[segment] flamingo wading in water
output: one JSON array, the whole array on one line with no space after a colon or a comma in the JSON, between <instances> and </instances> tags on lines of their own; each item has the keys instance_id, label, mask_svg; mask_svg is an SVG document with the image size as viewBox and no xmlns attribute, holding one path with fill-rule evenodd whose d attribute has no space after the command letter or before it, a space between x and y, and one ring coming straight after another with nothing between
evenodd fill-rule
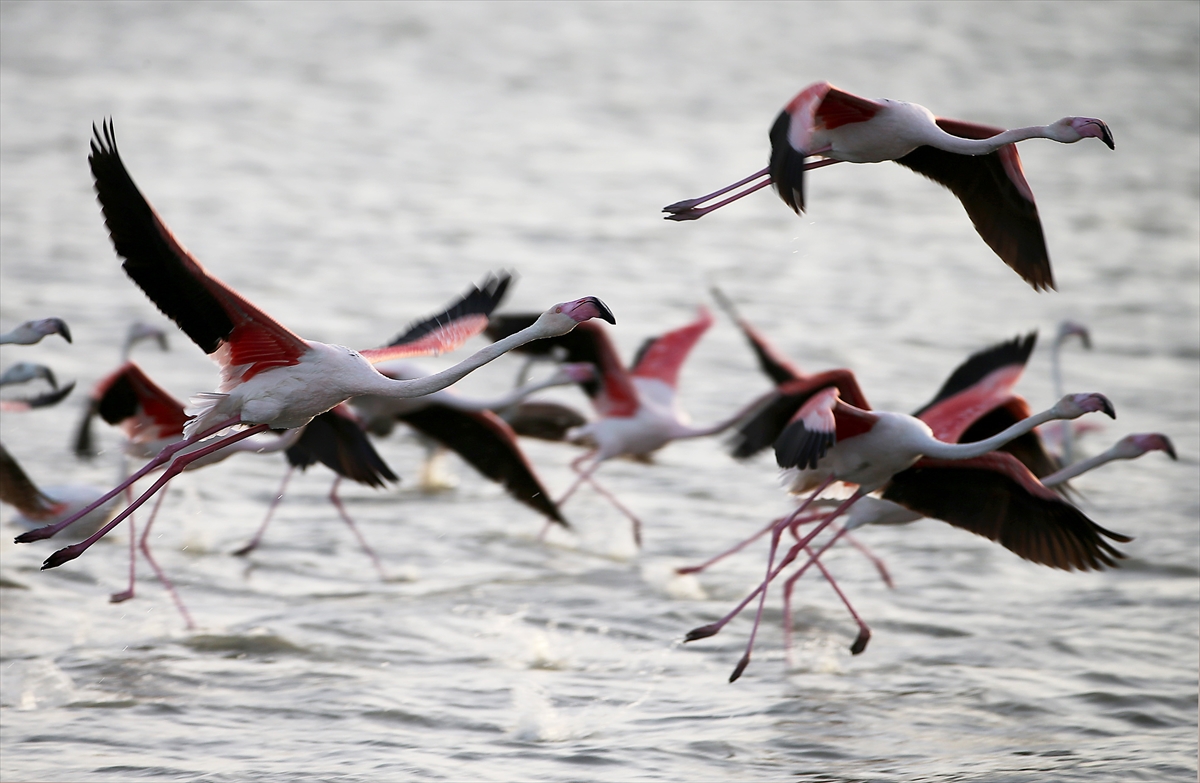
<instances>
[{"instance_id":1,"label":"flamingo wading in water","mask_svg":"<svg viewBox=\"0 0 1200 783\"><path fill-rule=\"evenodd\" d=\"M441 351L470 337L469 323L481 330L485 324L473 318L436 325L420 338L398 346L362 351L303 339L270 317L209 273L180 245L139 191L120 160L110 120L94 132L89 160L110 237L127 273L168 317L221 366L219 391L194 396L184 440L170 446L104 497L106 501L158 466L171 463L147 491L93 536L51 554L42 568L55 567L77 557L194 460L265 430L296 428L351 397L364 394L403 397L421 396L442 389L501 355L532 340L566 334L582 322L598 317L616 323L612 313L598 298L592 296L551 306L529 327L485 347L451 368L413 381L391 380L374 369L374 362ZM75 520L71 518L21 535L18 543L52 536ZM179 451L237 425L250 425L176 459Z\"/></svg>"},{"instance_id":2,"label":"flamingo wading in water","mask_svg":"<svg viewBox=\"0 0 1200 783\"><path fill-rule=\"evenodd\" d=\"M667 220L693 220L773 182L781 199L798 214L805 210L804 172L840 162L867 163L894 161L945 186L960 199L979 235L1006 264L1037 290L1055 287L1034 197L1023 173L1015 142L1040 137L1067 144L1096 137L1113 150L1113 134L1102 120L1085 117L1065 117L1049 125L1018 128L1009 130L938 117L921 105L888 99L869 100L840 90L825 82L817 82L798 93L779 114L770 132L771 149L770 166L736 183L707 195L665 206ZM706 207L700 205L749 183L748 189Z\"/></svg>"}]
</instances>

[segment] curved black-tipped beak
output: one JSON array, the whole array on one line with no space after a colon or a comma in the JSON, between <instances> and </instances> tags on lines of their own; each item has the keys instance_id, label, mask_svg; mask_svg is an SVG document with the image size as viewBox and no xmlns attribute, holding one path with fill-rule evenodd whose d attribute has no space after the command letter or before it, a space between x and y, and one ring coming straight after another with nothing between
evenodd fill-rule
<instances>
[{"instance_id":1,"label":"curved black-tipped beak","mask_svg":"<svg viewBox=\"0 0 1200 783\"><path fill-rule=\"evenodd\" d=\"M53 321L57 332L69 343L73 343L69 328L64 320L56 318Z\"/></svg>"},{"instance_id":2,"label":"curved black-tipped beak","mask_svg":"<svg viewBox=\"0 0 1200 783\"><path fill-rule=\"evenodd\" d=\"M585 297L585 301L590 302L595 308L599 312L594 316L615 325L616 321L615 317L610 309L598 298L593 296Z\"/></svg>"},{"instance_id":3,"label":"curved black-tipped beak","mask_svg":"<svg viewBox=\"0 0 1200 783\"><path fill-rule=\"evenodd\" d=\"M1178 458L1173 443L1164 435L1162 438L1164 447L1163 451L1169 455L1172 460L1177 460Z\"/></svg>"},{"instance_id":4,"label":"curved black-tipped beak","mask_svg":"<svg viewBox=\"0 0 1200 783\"><path fill-rule=\"evenodd\" d=\"M1102 395L1098 395L1102 403L1101 411L1111 418L1115 420L1116 416L1115 409L1111 402L1108 398Z\"/></svg>"},{"instance_id":5,"label":"curved black-tipped beak","mask_svg":"<svg viewBox=\"0 0 1200 783\"><path fill-rule=\"evenodd\" d=\"M1102 142L1106 144L1111 150L1115 150L1115 145L1113 136L1107 124L1098 121L1098 125L1100 126L1101 134L1100 138Z\"/></svg>"}]
</instances>

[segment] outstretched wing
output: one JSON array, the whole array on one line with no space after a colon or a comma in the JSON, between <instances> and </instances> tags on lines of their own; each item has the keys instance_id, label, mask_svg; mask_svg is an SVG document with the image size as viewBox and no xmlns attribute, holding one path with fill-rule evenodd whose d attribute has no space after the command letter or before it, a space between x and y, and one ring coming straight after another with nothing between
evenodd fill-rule
<instances>
[{"instance_id":1,"label":"outstretched wing","mask_svg":"<svg viewBox=\"0 0 1200 783\"><path fill-rule=\"evenodd\" d=\"M385 481L400 481L375 449L353 415L344 403L316 417L308 424L296 442L285 451L290 465L303 469L320 461L340 476L371 487L383 487Z\"/></svg>"},{"instance_id":2,"label":"outstretched wing","mask_svg":"<svg viewBox=\"0 0 1200 783\"><path fill-rule=\"evenodd\" d=\"M971 156L948 152L929 146L921 146L896 161L948 188L960 199L978 233L1001 259L1037 290L1055 289L1048 253L1033 194L1024 176L1016 145L1009 144L987 155ZM963 138L986 139L1001 133L1002 129L940 118L936 122L946 132Z\"/></svg>"},{"instance_id":3,"label":"outstretched wing","mask_svg":"<svg viewBox=\"0 0 1200 783\"><path fill-rule=\"evenodd\" d=\"M12 505L31 519L43 519L60 511L60 505L41 492L28 477L20 466L1 444L0 447L0 501Z\"/></svg>"},{"instance_id":4,"label":"outstretched wing","mask_svg":"<svg viewBox=\"0 0 1200 783\"><path fill-rule=\"evenodd\" d=\"M397 417L419 431L457 453L465 461L490 480L500 483L513 498L538 512L548 519L565 527L569 526L518 445L515 434L507 424L495 414L489 411L471 412L458 410L442 405L432 405L417 411Z\"/></svg>"},{"instance_id":5,"label":"outstretched wing","mask_svg":"<svg viewBox=\"0 0 1200 783\"><path fill-rule=\"evenodd\" d=\"M871 410L851 371L842 368L796 379L780 385L777 389L765 395L758 407L744 419L731 436L731 455L738 459L745 459L776 443L804 405L820 392L831 389L836 390L840 398L854 407L865 411Z\"/></svg>"},{"instance_id":6,"label":"outstretched wing","mask_svg":"<svg viewBox=\"0 0 1200 783\"><path fill-rule=\"evenodd\" d=\"M1055 568L1088 570L1114 566L1124 556L1105 539L1121 543L1131 541L1129 537L1106 530L1090 520L1079 510L1045 487L1012 455L994 452L972 460L950 461L924 459L893 477L883 493L883 497L923 515L942 520L996 542L1025 559Z\"/></svg>"},{"instance_id":7,"label":"outstretched wing","mask_svg":"<svg viewBox=\"0 0 1200 783\"><path fill-rule=\"evenodd\" d=\"M188 417L182 404L169 393L156 384L133 362L126 363L98 382L92 393L88 408L79 425L75 441L75 453L81 457L94 456L91 433L91 420L98 415L108 424L121 427L130 441L140 443L182 437Z\"/></svg>"},{"instance_id":8,"label":"outstretched wing","mask_svg":"<svg viewBox=\"0 0 1200 783\"><path fill-rule=\"evenodd\" d=\"M697 320L683 327L671 331L649 341L642 348L632 370L632 376L637 377L659 380L673 388L677 386L678 375L683 363L695 345L712 324L713 319L707 308L701 307Z\"/></svg>"},{"instance_id":9,"label":"outstretched wing","mask_svg":"<svg viewBox=\"0 0 1200 783\"><path fill-rule=\"evenodd\" d=\"M125 271L165 315L172 319L192 340L221 364L225 379L247 379L270 367L294 365L308 348L305 342L212 275L178 242L139 191L124 166L117 149L112 123L108 120L101 131L95 128L89 159L97 194L114 247L122 258Z\"/></svg>"},{"instance_id":10,"label":"outstretched wing","mask_svg":"<svg viewBox=\"0 0 1200 783\"><path fill-rule=\"evenodd\" d=\"M436 354L453 350L472 337L484 331L488 324L490 314L501 302L513 277L506 272L499 275L490 275L479 287L475 285L441 312L413 323L384 347L359 352L372 363L413 356Z\"/></svg>"},{"instance_id":11,"label":"outstretched wing","mask_svg":"<svg viewBox=\"0 0 1200 783\"><path fill-rule=\"evenodd\" d=\"M1029 356L1036 342L1036 331L1022 338L1018 337L973 354L954 371L931 402L913 414L930 426L935 437L945 442L958 442L963 433L983 415L1006 403L1014 397L1013 388L1022 375Z\"/></svg>"}]
</instances>

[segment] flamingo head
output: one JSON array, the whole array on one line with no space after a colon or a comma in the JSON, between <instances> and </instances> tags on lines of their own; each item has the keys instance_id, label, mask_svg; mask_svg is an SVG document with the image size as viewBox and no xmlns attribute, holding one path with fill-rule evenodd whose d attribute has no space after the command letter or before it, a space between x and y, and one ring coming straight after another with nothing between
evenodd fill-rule
<instances>
[{"instance_id":1,"label":"flamingo head","mask_svg":"<svg viewBox=\"0 0 1200 783\"><path fill-rule=\"evenodd\" d=\"M67 324L61 318L47 318L28 322L23 325L39 336L39 338L53 334L60 334L69 344L73 341Z\"/></svg>"},{"instance_id":2,"label":"flamingo head","mask_svg":"<svg viewBox=\"0 0 1200 783\"><path fill-rule=\"evenodd\" d=\"M598 297L590 296L580 299L555 305L545 312L539 319L542 329L547 332L546 336L556 336L568 333L578 324L594 318L599 318L613 324L617 323L611 311Z\"/></svg>"},{"instance_id":3,"label":"flamingo head","mask_svg":"<svg viewBox=\"0 0 1200 783\"><path fill-rule=\"evenodd\" d=\"M1098 119L1085 117L1064 117L1051 126L1055 132L1053 138L1064 143L1073 143L1088 137L1098 138L1111 149L1115 149L1113 136L1107 124Z\"/></svg>"},{"instance_id":4,"label":"flamingo head","mask_svg":"<svg viewBox=\"0 0 1200 783\"><path fill-rule=\"evenodd\" d=\"M1091 348L1090 334L1086 326L1070 320L1064 320L1059 325L1057 334L1055 340L1056 344L1061 344L1067 339L1072 336L1077 336L1085 349L1090 350Z\"/></svg>"},{"instance_id":5,"label":"flamingo head","mask_svg":"<svg viewBox=\"0 0 1200 783\"><path fill-rule=\"evenodd\" d=\"M0 386L12 384L21 384L41 377L54 389L58 388L56 380L50 368L44 365L27 362L19 362L6 369L0 379Z\"/></svg>"},{"instance_id":6,"label":"flamingo head","mask_svg":"<svg viewBox=\"0 0 1200 783\"><path fill-rule=\"evenodd\" d=\"M1115 408L1105 395L1097 393L1067 394L1052 409L1057 414L1056 418L1067 419L1074 419L1091 412L1103 412L1111 418L1116 419Z\"/></svg>"},{"instance_id":7,"label":"flamingo head","mask_svg":"<svg viewBox=\"0 0 1200 783\"><path fill-rule=\"evenodd\" d=\"M162 351L168 351L169 347L166 332L160 328L140 321L135 321L130 327L125 339L125 351L127 352L137 343L144 340L154 339Z\"/></svg>"},{"instance_id":8,"label":"flamingo head","mask_svg":"<svg viewBox=\"0 0 1200 783\"><path fill-rule=\"evenodd\" d=\"M1150 451L1164 451L1172 460L1177 460L1177 455L1172 443L1168 437L1160 433L1141 433L1129 435L1122 439L1118 445L1123 456L1127 454L1129 459L1137 458Z\"/></svg>"}]
</instances>

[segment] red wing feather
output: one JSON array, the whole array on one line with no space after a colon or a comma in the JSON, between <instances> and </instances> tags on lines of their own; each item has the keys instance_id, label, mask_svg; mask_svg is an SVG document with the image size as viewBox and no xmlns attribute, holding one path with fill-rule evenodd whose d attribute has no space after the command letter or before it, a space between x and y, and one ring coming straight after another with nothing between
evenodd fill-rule
<instances>
[{"instance_id":1,"label":"red wing feather","mask_svg":"<svg viewBox=\"0 0 1200 783\"><path fill-rule=\"evenodd\" d=\"M879 103L828 86L828 88L815 111L815 118L827 129L831 130L843 125L871 120L882 107Z\"/></svg>"},{"instance_id":2,"label":"red wing feather","mask_svg":"<svg viewBox=\"0 0 1200 783\"><path fill-rule=\"evenodd\" d=\"M654 340L642 354L632 372L633 376L660 380L675 388L677 384L678 374L682 365L697 342L712 325L713 319L707 308L701 307L698 319L690 324L667 333Z\"/></svg>"},{"instance_id":3,"label":"red wing feather","mask_svg":"<svg viewBox=\"0 0 1200 783\"><path fill-rule=\"evenodd\" d=\"M456 349L469 339L483 332L488 323L488 317L484 315L473 315L459 319L426 333L414 341L380 348L363 350L358 353L372 363L378 363L394 359L415 356L435 355Z\"/></svg>"},{"instance_id":4,"label":"red wing feather","mask_svg":"<svg viewBox=\"0 0 1200 783\"><path fill-rule=\"evenodd\" d=\"M1025 367L1021 364L1004 366L990 373L977 383L966 389L923 410L918 417L932 428L935 437L944 442L957 443L964 432L979 418L994 409L1008 403L1014 395L1012 389L1020 378Z\"/></svg>"}]
</instances>

